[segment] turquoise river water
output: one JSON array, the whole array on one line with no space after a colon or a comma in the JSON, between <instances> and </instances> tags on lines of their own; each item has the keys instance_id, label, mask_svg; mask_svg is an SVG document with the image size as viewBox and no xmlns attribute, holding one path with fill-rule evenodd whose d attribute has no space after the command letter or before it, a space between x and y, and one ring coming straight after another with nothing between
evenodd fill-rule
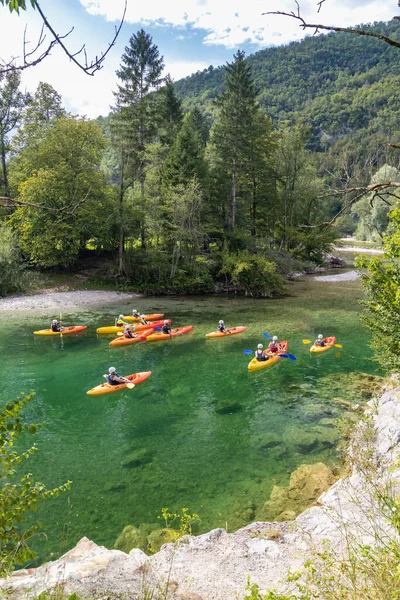
<instances>
[{"instance_id":1,"label":"turquoise river water","mask_svg":"<svg viewBox=\"0 0 400 600\"><path fill-rule=\"evenodd\" d=\"M72 479L71 491L43 504L35 517L40 519L45 534L33 541L40 562L67 551L83 536L110 547L127 524L156 523L163 506L172 511L185 507L199 515L198 533L220 526L232 531L261 516L263 506L274 484L286 485L291 472L301 464L322 461L333 467L339 460L335 447L319 445L302 453L295 442L300 430L310 432L325 417L345 415L345 409L331 401L338 392L334 385L336 375L358 371L377 373L368 344L368 337L359 320L361 288L359 282L323 283L306 278L289 285L290 296L275 300L254 299L214 296L187 298L166 297L138 299L131 303L62 314L64 324L88 324L87 333L59 338L34 337L32 330L46 327L56 315L0 314L0 352L2 359L2 404L20 394L36 390L35 398L25 411L26 420L46 423L34 438L26 434L22 440L25 447L34 440L40 451L24 466L49 487ZM166 312L176 326L194 324L192 334L165 342L145 343L111 349L107 343L115 336L96 336L96 327L111 324L115 316L136 308L145 312ZM256 373L247 373L248 356L243 355L243 349L255 349L259 342L267 343L263 331L289 341L289 351L297 356L296 362L284 358L276 365ZM100 383L110 364L122 375L151 369L152 377L134 389L98 397L88 397L85 391ZM335 336L344 348L313 357L301 339L314 339L318 333ZM220 318L228 325L248 325L244 334L224 339L206 340L205 334L215 329ZM135 451L145 451L146 461L132 468L123 466L124 460ZM274 434L283 444L265 448L264 437Z\"/></svg>"}]
</instances>

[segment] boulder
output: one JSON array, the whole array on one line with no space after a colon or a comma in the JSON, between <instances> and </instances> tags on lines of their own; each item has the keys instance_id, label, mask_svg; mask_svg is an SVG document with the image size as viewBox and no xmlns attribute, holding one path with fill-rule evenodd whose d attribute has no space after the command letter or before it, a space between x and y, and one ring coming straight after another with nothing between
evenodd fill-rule
<instances>
[{"instance_id":1,"label":"boulder","mask_svg":"<svg viewBox=\"0 0 400 600\"><path fill-rule=\"evenodd\" d=\"M158 552L163 544L174 542L181 536L181 532L168 528L164 528L153 531L148 537L148 547L151 552Z\"/></svg>"},{"instance_id":2,"label":"boulder","mask_svg":"<svg viewBox=\"0 0 400 600\"><path fill-rule=\"evenodd\" d=\"M274 486L271 492L270 499L264 504L264 518L270 520L274 519L278 521L287 520L291 520L303 510L315 502L321 494L329 488L336 480L331 470L323 463L319 462L311 465L302 465L291 474L288 487Z\"/></svg>"},{"instance_id":3,"label":"boulder","mask_svg":"<svg viewBox=\"0 0 400 600\"><path fill-rule=\"evenodd\" d=\"M255 445L257 449L262 450L269 449L281 445L283 442L282 436L272 432L266 432L259 437L256 442Z\"/></svg>"},{"instance_id":4,"label":"boulder","mask_svg":"<svg viewBox=\"0 0 400 600\"><path fill-rule=\"evenodd\" d=\"M139 529L132 525L127 525L123 530L116 540L113 547L115 549L120 550L128 554L132 549L137 548L147 548L147 536L140 532Z\"/></svg>"},{"instance_id":5,"label":"boulder","mask_svg":"<svg viewBox=\"0 0 400 600\"><path fill-rule=\"evenodd\" d=\"M312 428L310 431L296 427L289 427L284 434L284 439L287 445L295 448L297 452L304 453L308 453L316 449L318 445L318 438L316 434Z\"/></svg>"}]
</instances>

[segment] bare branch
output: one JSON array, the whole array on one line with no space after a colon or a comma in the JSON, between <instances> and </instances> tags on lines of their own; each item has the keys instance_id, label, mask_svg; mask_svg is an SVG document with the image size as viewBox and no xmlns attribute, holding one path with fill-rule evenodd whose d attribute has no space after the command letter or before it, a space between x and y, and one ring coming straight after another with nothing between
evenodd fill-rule
<instances>
[{"instance_id":1,"label":"bare branch","mask_svg":"<svg viewBox=\"0 0 400 600\"><path fill-rule=\"evenodd\" d=\"M15 205L20 206L24 206L33 208L41 210L46 210L51 212L73 214L77 207L85 203L88 197L90 191L89 189L84 198L76 202L70 204L63 207L52 207L40 204L37 204L14 199L6 196L0 196L0 205L6 208L11 209L15 207Z\"/></svg>"},{"instance_id":2,"label":"bare branch","mask_svg":"<svg viewBox=\"0 0 400 600\"><path fill-rule=\"evenodd\" d=\"M71 34L73 27L65 34L61 35L56 32L42 10L38 2L35 2L35 7L42 18L43 24L42 29L35 47L31 51L27 52L26 29L25 29L23 41L23 56L21 64L15 64L15 56L8 62L0 59L0 74L12 71L21 71L34 66L38 64L48 56L56 45L59 45L71 61L79 68L88 75L92 76L103 67L103 63L108 53L115 44L124 22L127 8L127 0L125 0L124 8L122 17L118 27L115 27L115 34L106 51L95 57L94 61L88 61L85 45L82 46L80 50L73 52L69 50L63 40ZM53 39L37 58L32 58L39 48L42 48L46 38L44 34L44 28L51 32ZM75 58L83 53L83 60Z\"/></svg>"},{"instance_id":3,"label":"bare branch","mask_svg":"<svg viewBox=\"0 0 400 600\"><path fill-rule=\"evenodd\" d=\"M278 15L292 18L300 22L300 26L303 30L308 29L314 29L314 34L318 33L322 30L338 32L352 33L354 34L372 37L376 38L388 44L397 48L400 48L400 41L388 37L382 34L372 31L361 29L346 27L330 26L322 24L309 23L302 17L299 4L296 0L297 12L271 11L261 14L264 15ZM318 12L320 12L321 5L326 0L318 2L319 7Z\"/></svg>"}]
</instances>

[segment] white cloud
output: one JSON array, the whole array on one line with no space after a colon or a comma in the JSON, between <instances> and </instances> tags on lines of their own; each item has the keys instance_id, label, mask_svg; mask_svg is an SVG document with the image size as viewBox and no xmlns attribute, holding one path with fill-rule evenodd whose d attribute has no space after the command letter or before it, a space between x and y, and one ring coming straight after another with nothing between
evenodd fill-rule
<instances>
[{"instance_id":1,"label":"white cloud","mask_svg":"<svg viewBox=\"0 0 400 600\"><path fill-rule=\"evenodd\" d=\"M265 15L261 13L278 10L289 12L297 9L294 0L228 0L169 0L155 0L145 3L129 0L126 21L130 23L155 24L164 24L177 27L190 25L195 28L205 30L204 43L223 45L230 48L239 46L249 41L261 47L277 43L278 38L280 44L303 37L304 33L295 21L281 16ZM302 12L307 19L330 25L348 26L380 20L390 20L396 13L395 0L361 0L349 2L349 0L327 0L323 3L320 14L317 14L317 0L301 0ZM82 5L92 14L104 16L107 20L114 21L118 20L122 12L123 0L80 0Z\"/></svg>"},{"instance_id":2,"label":"white cloud","mask_svg":"<svg viewBox=\"0 0 400 600\"><path fill-rule=\"evenodd\" d=\"M174 81L176 81L198 71L201 71L210 66L204 62L200 61L196 61L192 62L188 61L174 61L172 62L168 62L165 69L165 74L169 73Z\"/></svg>"}]
</instances>

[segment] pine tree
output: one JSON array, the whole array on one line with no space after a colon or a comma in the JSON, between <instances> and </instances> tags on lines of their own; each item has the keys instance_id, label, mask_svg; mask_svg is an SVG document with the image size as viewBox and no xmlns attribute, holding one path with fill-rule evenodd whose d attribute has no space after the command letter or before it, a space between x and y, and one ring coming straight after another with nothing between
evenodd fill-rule
<instances>
[{"instance_id":1,"label":"pine tree","mask_svg":"<svg viewBox=\"0 0 400 600\"><path fill-rule=\"evenodd\" d=\"M122 63L116 74L121 81L116 94L118 119L119 123L115 130L119 145L123 144L124 150L120 157L129 157L129 164L134 166L135 172L131 174L130 180L140 182L141 194L141 209L143 216L140 223L141 245L145 250L145 222L144 218L145 204L146 148L153 140L157 131L157 124L159 120L157 96L151 92L158 90L163 81L162 72L164 67L163 58L160 54L157 46L152 43L152 37L142 29L131 37L122 57ZM124 170L127 163L125 159Z\"/></svg>"},{"instance_id":2,"label":"pine tree","mask_svg":"<svg viewBox=\"0 0 400 600\"><path fill-rule=\"evenodd\" d=\"M161 129L160 138L162 143L170 148L175 140L175 139L182 124L183 117L182 102L180 98L176 93L171 77L168 74L165 80L165 86L162 88L160 96L160 107Z\"/></svg>"},{"instance_id":3,"label":"pine tree","mask_svg":"<svg viewBox=\"0 0 400 600\"><path fill-rule=\"evenodd\" d=\"M244 52L238 51L234 56L234 62L226 65L225 90L216 102L220 110L213 131L213 142L217 154L221 160L226 171L230 176L231 180L230 193L230 209L229 228L233 230L237 221L237 203L238 181L242 171L243 164L249 148L249 129L257 111L256 92L252 72L246 61Z\"/></svg>"}]
</instances>

